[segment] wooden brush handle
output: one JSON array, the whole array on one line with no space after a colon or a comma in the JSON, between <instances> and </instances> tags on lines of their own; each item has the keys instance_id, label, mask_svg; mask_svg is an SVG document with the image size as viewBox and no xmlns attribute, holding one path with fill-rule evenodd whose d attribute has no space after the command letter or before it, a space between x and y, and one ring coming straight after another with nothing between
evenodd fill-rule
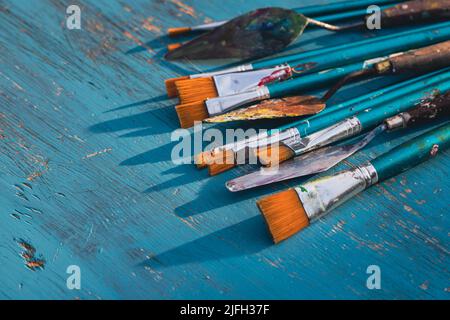
<instances>
[{"instance_id":1,"label":"wooden brush handle","mask_svg":"<svg viewBox=\"0 0 450 320\"><path fill-rule=\"evenodd\" d=\"M414 23L429 20L435 21L438 20L442 20L450 17L450 0L414 0L412 1L406 1L389 8L383 10L381 16L381 23L382 27L387 26L400 25L412 22Z\"/></svg>"},{"instance_id":2,"label":"wooden brush handle","mask_svg":"<svg viewBox=\"0 0 450 320\"><path fill-rule=\"evenodd\" d=\"M375 68L379 74L388 73L399 73L413 71L413 72L424 73L450 66L450 40L444 42L418 49L408 51L397 55L393 55L387 59L376 64Z\"/></svg>"},{"instance_id":3,"label":"wooden brush handle","mask_svg":"<svg viewBox=\"0 0 450 320\"><path fill-rule=\"evenodd\" d=\"M429 120L437 118L441 118L450 116L450 90L444 94L438 96L431 101L422 103L421 105L409 111L405 112L406 116L406 125L408 126L423 122Z\"/></svg>"}]
</instances>

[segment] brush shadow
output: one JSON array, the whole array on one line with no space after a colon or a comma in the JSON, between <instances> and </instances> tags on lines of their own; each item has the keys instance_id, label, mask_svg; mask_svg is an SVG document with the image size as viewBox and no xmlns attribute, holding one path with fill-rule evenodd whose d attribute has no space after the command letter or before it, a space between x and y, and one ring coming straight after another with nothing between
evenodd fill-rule
<instances>
[{"instance_id":1,"label":"brush shadow","mask_svg":"<svg viewBox=\"0 0 450 320\"><path fill-rule=\"evenodd\" d=\"M173 142L159 146L155 148L136 155L129 158L123 161L118 165L122 166L133 166L147 164L154 164L171 160L171 154L173 147L179 142L175 141Z\"/></svg>"},{"instance_id":2,"label":"brush shadow","mask_svg":"<svg viewBox=\"0 0 450 320\"><path fill-rule=\"evenodd\" d=\"M136 107L148 104L166 101L170 100L170 99L167 95L163 94L163 95L158 96L143 100L132 103L126 104L106 111L103 113L107 113L114 112L124 110L130 108Z\"/></svg>"},{"instance_id":3,"label":"brush shadow","mask_svg":"<svg viewBox=\"0 0 450 320\"><path fill-rule=\"evenodd\" d=\"M138 264L139 267L150 267L155 269L172 266L177 266L192 263L199 263L255 254L273 245L262 217L258 215L241 222L217 231L195 240L185 243L175 248L156 255Z\"/></svg>"},{"instance_id":4,"label":"brush shadow","mask_svg":"<svg viewBox=\"0 0 450 320\"><path fill-rule=\"evenodd\" d=\"M161 173L162 176L172 174L179 174L179 176L175 177L163 182L150 187L143 191L145 193L161 192L167 189L174 188L179 188L183 186L194 182L198 182L208 178L207 170L200 170L196 168L192 165L179 165Z\"/></svg>"},{"instance_id":5,"label":"brush shadow","mask_svg":"<svg viewBox=\"0 0 450 320\"><path fill-rule=\"evenodd\" d=\"M226 189L225 184L227 181L239 176L252 172L259 169L259 166L246 165L246 166L239 167L210 178L202 186L198 192L197 197L175 209L175 213L179 216L185 218L205 213L210 211L239 203L250 199L259 198L270 193L277 192L290 186L291 182L282 182L275 184L260 187L239 192L231 192ZM296 178L295 182L300 183L302 180Z\"/></svg>"},{"instance_id":6,"label":"brush shadow","mask_svg":"<svg viewBox=\"0 0 450 320\"><path fill-rule=\"evenodd\" d=\"M176 38L171 38L167 35L163 35L156 37L151 40L144 43L142 44L144 45L139 45L125 52L126 55L134 54L146 51L149 48L156 49L160 49L165 48L172 42L179 42L175 40L184 41L186 41L185 37Z\"/></svg>"},{"instance_id":7,"label":"brush shadow","mask_svg":"<svg viewBox=\"0 0 450 320\"><path fill-rule=\"evenodd\" d=\"M141 131L135 135L137 136L150 135L172 132L176 128L169 125L166 123L174 123L176 117L174 110L164 107L160 107L160 108L139 113L139 114L130 115L115 119L104 121L91 126L87 129L91 132L96 134L116 132L126 130L134 130ZM161 121L161 118L173 118L166 121ZM128 135L122 135L126 137Z\"/></svg>"}]
</instances>

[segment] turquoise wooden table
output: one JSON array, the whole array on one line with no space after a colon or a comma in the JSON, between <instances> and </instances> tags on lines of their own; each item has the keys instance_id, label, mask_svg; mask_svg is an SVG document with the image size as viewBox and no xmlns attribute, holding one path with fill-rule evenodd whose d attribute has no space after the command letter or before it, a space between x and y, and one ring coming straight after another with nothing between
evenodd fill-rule
<instances>
[{"instance_id":1,"label":"turquoise wooden table","mask_svg":"<svg viewBox=\"0 0 450 320\"><path fill-rule=\"evenodd\" d=\"M277 246L272 245L264 223L255 205L255 199L293 184L286 183L239 194L228 193L224 187L224 182L252 169L243 167L212 178L192 165L175 165L171 160L171 134L179 126L173 101L165 97L163 79L210 69L214 66L193 61L174 63L162 59L168 40L164 35L166 28L229 18L257 7L275 4L286 7L323 3L327 1L187 0L142 0L130 1L0 0L0 298L24 299L194 299L198 298L325 299L448 299L450 290L449 263L449 152L442 152L436 158L365 192L310 228ZM342 169L375 156L425 130L421 129L386 134L337 168ZM339 38L326 31L310 30L289 51L305 50L362 39L370 34L347 33ZM384 86L387 81L377 80L349 87L336 95L335 102ZM81 30L69 30L66 26L66 9L72 3L81 7ZM367 268L372 265L380 266L381 290L367 289ZM69 266L79 266L81 288L77 290L67 284ZM257 124L262 128L277 125L269 121Z\"/></svg>"}]
</instances>

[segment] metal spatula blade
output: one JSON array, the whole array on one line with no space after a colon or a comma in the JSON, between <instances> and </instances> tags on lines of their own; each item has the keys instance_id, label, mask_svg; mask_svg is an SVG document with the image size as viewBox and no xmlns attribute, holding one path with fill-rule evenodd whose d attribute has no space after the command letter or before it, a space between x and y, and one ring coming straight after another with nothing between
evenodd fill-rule
<instances>
[{"instance_id":1,"label":"metal spatula blade","mask_svg":"<svg viewBox=\"0 0 450 320\"><path fill-rule=\"evenodd\" d=\"M379 134L387 129L383 123L370 132L357 142L350 145L324 147L320 149L301 155L283 163L278 167L271 167L267 168L263 167L258 171L227 181L226 186L229 191L235 192L269 184L322 172L326 171L350 156L359 150L363 148Z\"/></svg>"}]
</instances>

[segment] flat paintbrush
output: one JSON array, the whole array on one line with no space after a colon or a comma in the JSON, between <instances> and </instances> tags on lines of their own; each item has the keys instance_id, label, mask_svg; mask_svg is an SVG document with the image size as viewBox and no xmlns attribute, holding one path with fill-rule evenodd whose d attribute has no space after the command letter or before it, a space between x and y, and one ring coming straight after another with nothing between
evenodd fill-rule
<instances>
[{"instance_id":1,"label":"flat paintbrush","mask_svg":"<svg viewBox=\"0 0 450 320\"><path fill-rule=\"evenodd\" d=\"M346 56L362 60L366 59L366 51L378 48L373 56L382 55L398 51L406 50L446 40L450 37L450 21L430 26L422 27L412 30L374 38L362 40L346 44L318 49L264 60L225 69L175 78L167 79L165 83L168 96L173 97L178 95L176 84L183 80L191 80L183 83L184 91L199 86L204 87L207 91L206 97L213 97L218 96L220 91L222 94L240 92L244 89L259 83L262 79L271 75L278 70L286 70L286 67L296 67L297 72L304 74L334 67L336 63L344 64L352 62ZM211 81L201 81L197 83L193 80L207 77ZM226 83L236 83L237 86L227 86ZM339 60L332 58L339 53ZM229 75L226 77L217 77L221 75Z\"/></svg>"},{"instance_id":2,"label":"flat paintbrush","mask_svg":"<svg viewBox=\"0 0 450 320\"><path fill-rule=\"evenodd\" d=\"M338 3L331 3L318 6L317 5L292 9L307 16L316 18L316 17L326 15L340 15L333 20L329 19L318 18L319 21L329 22L336 21L347 18L351 18L365 15L367 6L397 3L401 1L395 0L379 0L375 2L372 0L360 0L356 1L352 0L353 1L341 1ZM186 35L190 33L210 31L226 23L228 21L219 21L188 27L181 27L169 28L167 32L169 36L173 37L175 36Z\"/></svg>"},{"instance_id":3,"label":"flat paintbrush","mask_svg":"<svg viewBox=\"0 0 450 320\"><path fill-rule=\"evenodd\" d=\"M317 179L259 200L257 204L267 224L274 242L279 243L305 228L318 219L327 214L332 210L374 184L380 182L403 172L419 164L441 152L450 146L450 122L429 131L409 141L398 146L365 164L333 175Z\"/></svg>"},{"instance_id":4,"label":"flat paintbrush","mask_svg":"<svg viewBox=\"0 0 450 320\"><path fill-rule=\"evenodd\" d=\"M362 95L339 104L329 106L320 113L309 117L307 120L299 120L280 127L269 130L242 140L216 147L198 154L195 158L195 163L199 168L203 168L213 163L218 159L223 158L223 154L231 153L235 159L237 154L248 149L255 149L269 145L269 137L272 143L281 141L285 138L295 137L299 135L306 135L332 125L336 122L340 121L354 114L355 107L362 110L372 108L378 104L387 103L388 101L408 92L408 90L416 90L428 84L433 76L437 76L439 72L434 73L421 76L381 88L373 92Z\"/></svg>"},{"instance_id":5,"label":"flat paintbrush","mask_svg":"<svg viewBox=\"0 0 450 320\"><path fill-rule=\"evenodd\" d=\"M317 89L328 85L328 84L344 77L344 82L339 82L337 87L331 92L320 101L325 102L335 91L347 81L364 76L372 75L375 76L381 75L415 71L416 73L425 72L442 68L450 64L450 40L439 44L394 55L384 59L380 59L372 61L365 61L329 70L308 75L287 81L260 86L254 90L230 96L208 99L204 102L202 101L187 103L176 106L176 110L180 121L181 127L186 128L194 125L195 121L200 121L212 116L222 114L241 106L252 102L257 101L284 96L300 91L311 89ZM315 105L321 100L316 99L309 100Z\"/></svg>"},{"instance_id":6,"label":"flat paintbrush","mask_svg":"<svg viewBox=\"0 0 450 320\"><path fill-rule=\"evenodd\" d=\"M358 141L352 144L341 145L324 147L314 151L307 153L285 162L276 167L263 167L259 170L239 177L231 180L226 183L226 187L233 192L240 191L290 179L301 177L326 171L363 148L373 140L377 136L383 132L412 127L431 120L442 119L449 119L450 113L450 90L444 94L439 95L430 101L424 101L418 106L414 108L387 119L380 125L371 131Z\"/></svg>"},{"instance_id":7,"label":"flat paintbrush","mask_svg":"<svg viewBox=\"0 0 450 320\"><path fill-rule=\"evenodd\" d=\"M210 123L243 120L254 120L258 119L300 116L320 112L321 108L307 108L317 105L321 102L324 104L341 88L347 83L364 78L399 74L400 73L407 73L416 75L425 73L445 67L450 66L450 40L444 42L418 49L412 50L405 52L392 54L388 58L374 59L376 61L366 61L361 69L354 72L349 73L328 90L324 96L320 99L309 96L296 96L279 99L268 99L255 105L206 119L204 121ZM312 80L307 80L317 75L310 75L302 78L306 83L311 82L313 86L307 86L299 87L299 91L311 88L319 88ZM280 107L283 103L284 107Z\"/></svg>"},{"instance_id":8,"label":"flat paintbrush","mask_svg":"<svg viewBox=\"0 0 450 320\"><path fill-rule=\"evenodd\" d=\"M424 99L431 99L435 92L446 92L450 87L450 71L447 70L429 78L424 83L418 82L406 87L402 90L391 92L381 97L375 103L371 102L369 108L364 107L365 103L361 103L348 109L342 109L314 119L308 119L306 125L300 125L279 133L280 139L274 143L270 142L265 146L260 146L254 149L260 163L267 166L276 165L294 157L344 139L352 137L358 134L363 130L369 130L377 125L386 118L409 109ZM226 163L214 162L208 165L209 174L213 175L225 171L234 165L246 163L240 154L236 155L239 163L228 158ZM323 127L324 122L332 124ZM253 160L254 156L248 159Z\"/></svg>"}]
</instances>

